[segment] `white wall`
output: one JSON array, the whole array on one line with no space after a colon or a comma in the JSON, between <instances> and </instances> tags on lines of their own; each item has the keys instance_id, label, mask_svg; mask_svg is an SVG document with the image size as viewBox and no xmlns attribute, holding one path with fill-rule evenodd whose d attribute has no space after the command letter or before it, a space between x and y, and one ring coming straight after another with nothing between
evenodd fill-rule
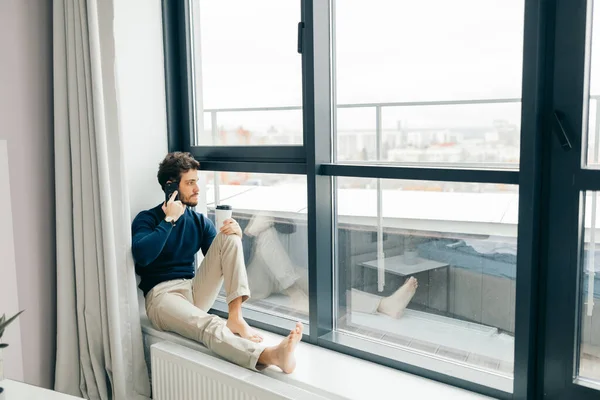
<instances>
[{"instance_id":1,"label":"white wall","mask_svg":"<svg viewBox=\"0 0 600 400\"><path fill-rule=\"evenodd\" d=\"M50 388L54 379L56 320L56 287L53 134L52 71L52 2L48 0L0 0L0 138L7 141L10 178L10 192L1 191L1 196L11 196L14 245L18 298L18 307L27 310L20 317L22 348L23 377L26 382ZM10 257L4 251L0 256L0 291L9 279ZM18 369L18 364L8 365L13 361L5 360L5 373L11 377L13 367ZM6 305L0 301L0 314Z\"/></svg>"},{"instance_id":2,"label":"white wall","mask_svg":"<svg viewBox=\"0 0 600 400\"><path fill-rule=\"evenodd\" d=\"M135 217L139 211L156 206L164 197L156 177L159 163L167 153L167 132L162 23L161 0L128 0L115 2L116 71L118 88L120 123L124 138L125 158L128 176L131 218Z\"/></svg>"}]
</instances>

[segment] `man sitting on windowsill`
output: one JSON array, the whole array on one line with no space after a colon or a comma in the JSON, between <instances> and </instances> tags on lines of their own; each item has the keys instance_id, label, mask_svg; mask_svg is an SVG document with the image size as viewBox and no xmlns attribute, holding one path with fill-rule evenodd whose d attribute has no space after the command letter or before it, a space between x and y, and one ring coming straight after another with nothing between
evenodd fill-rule
<instances>
[{"instance_id":1,"label":"man sitting on windowsill","mask_svg":"<svg viewBox=\"0 0 600 400\"><path fill-rule=\"evenodd\" d=\"M188 153L175 152L167 155L159 165L158 180L164 191L168 182L178 182L178 188L168 200L151 209L139 213L132 224L132 251L135 262L136 273L141 277L140 288L144 292L146 311L151 322L159 330L170 331L200 342L222 357L246 368L260 370L269 365L276 365L286 373L292 373L296 365L294 350L302 335L303 325L298 322L295 329L277 346L267 347L261 344L263 338L248 325L242 316L242 303L251 297L243 254L241 228L235 220L228 218L218 234L212 221L190 208L197 206L199 193L198 180L199 163ZM229 312L227 321L208 313L224 283ZM199 267L195 269L195 255L200 249L204 255L204 259Z\"/></svg>"}]
</instances>

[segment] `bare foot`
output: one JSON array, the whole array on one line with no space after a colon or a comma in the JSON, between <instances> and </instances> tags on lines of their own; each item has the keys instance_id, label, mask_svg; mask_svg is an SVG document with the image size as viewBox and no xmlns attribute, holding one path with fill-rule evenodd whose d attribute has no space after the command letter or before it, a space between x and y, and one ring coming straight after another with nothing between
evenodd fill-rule
<instances>
[{"instance_id":1,"label":"bare foot","mask_svg":"<svg viewBox=\"0 0 600 400\"><path fill-rule=\"evenodd\" d=\"M263 341L263 337L257 332L249 326L243 318L231 318L227 320L226 326L235 334L237 334L241 337L249 340L253 342L259 343Z\"/></svg>"},{"instance_id":2,"label":"bare foot","mask_svg":"<svg viewBox=\"0 0 600 400\"><path fill-rule=\"evenodd\" d=\"M302 338L303 325L297 321L295 329L291 331L289 335L276 346L269 347L265 349L259 358L258 363L264 365L274 365L280 368L284 373L289 374L295 370L296 365L296 361L294 353L296 345Z\"/></svg>"},{"instance_id":3,"label":"bare foot","mask_svg":"<svg viewBox=\"0 0 600 400\"><path fill-rule=\"evenodd\" d=\"M380 302L377 311L395 318L400 318L402 315L406 307L414 295L418 286L418 282L414 277L410 277L395 293L388 297L383 298Z\"/></svg>"}]
</instances>

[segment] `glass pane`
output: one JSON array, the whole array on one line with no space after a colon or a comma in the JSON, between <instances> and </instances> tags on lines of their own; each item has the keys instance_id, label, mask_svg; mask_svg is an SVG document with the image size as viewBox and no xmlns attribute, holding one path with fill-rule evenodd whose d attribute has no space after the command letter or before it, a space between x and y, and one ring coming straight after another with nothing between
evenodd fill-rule
<instances>
[{"instance_id":1,"label":"glass pane","mask_svg":"<svg viewBox=\"0 0 600 400\"><path fill-rule=\"evenodd\" d=\"M372 341L426 355L425 360L447 360L443 372L452 374L455 365L489 372L478 383L494 387L495 375L512 379L514 367L514 340L518 202L518 187L514 185L365 179L361 178L336 178L337 212L337 309L336 314L337 330L367 338ZM511 384L500 389L511 391Z\"/></svg>"},{"instance_id":2,"label":"glass pane","mask_svg":"<svg viewBox=\"0 0 600 400\"><path fill-rule=\"evenodd\" d=\"M420 163L483 164L495 167L519 167L520 106L522 75L524 1L430 0L417 2L409 0L375 0L367 2L336 0L334 19L335 42L336 134L336 161L359 161L403 163ZM360 30L355 22L360 20Z\"/></svg>"},{"instance_id":3,"label":"glass pane","mask_svg":"<svg viewBox=\"0 0 600 400\"><path fill-rule=\"evenodd\" d=\"M241 226L243 233L243 246L251 294L251 298L245 303L245 307L281 317L302 321L308 325L308 251L306 210L307 204L306 177L297 175L262 174L231 172L203 172L207 184L206 201L209 218L215 221L215 205L230 205L233 210L233 217ZM225 294L222 289L222 301Z\"/></svg>"},{"instance_id":4,"label":"glass pane","mask_svg":"<svg viewBox=\"0 0 600 400\"><path fill-rule=\"evenodd\" d=\"M587 151L583 151L584 158L587 153L587 165L593 168L598 168L600 165L600 74L597 70L600 70L600 29L596 29L600 24L600 7L594 4L592 15L591 49L590 66L589 109L588 132Z\"/></svg>"},{"instance_id":5,"label":"glass pane","mask_svg":"<svg viewBox=\"0 0 600 400\"><path fill-rule=\"evenodd\" d=\"M580 317L578 346L579 350L576 356L576 362L579 377L595 381L596 384L600 384L600 309L596 306L600 306L600 231L599 204L598 192L586 192L584 197L584 227L584 248L580 272L579 299Z\"/></svg>"},{"instance_id":6,"label":"glass pane","mask_svg":"<svg viewBox=\"0 0 600 400\"><path fill-rule=\"evenodd\" d=\"M299 106L296 110L248 111L244 112L212 111L204 112L204 131L200 145L248 146L253 145L293 145L302 144L303 140L302 121L302 112Z\"/></svg>"},{"instance_id":7,"label":"glass pane","mask_svg":"<svg viewBox=\"0 0 600 400\"><path fill-rule=\"evenodd\" d=\"M297 51L297 25L300 20L300 1L261 0L257 1L233 0L210 1L206 0L193 0L192 11L196 115L197 145L219 146L274 145L299 145L303 143L301 110L302 94L301 56Z\"/></svg>"}]
</instances>

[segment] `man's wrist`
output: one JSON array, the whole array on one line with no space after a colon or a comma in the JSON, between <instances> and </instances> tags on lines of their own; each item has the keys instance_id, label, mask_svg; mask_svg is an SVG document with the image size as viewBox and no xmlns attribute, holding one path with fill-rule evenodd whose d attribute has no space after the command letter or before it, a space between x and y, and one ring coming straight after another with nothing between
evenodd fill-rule
<instances>
[{"instance_id":1,"label":"man's wrist","mask_svg":"<svg viewBox=\"0 0 600 400\"><path fill-rule=\"evenodd\" d=\"M175 222L176 222L175 218L170 216L166 216L164 219L165 222L169 223L173 226L175 226Z\"/></svg>"}]
</instances>

